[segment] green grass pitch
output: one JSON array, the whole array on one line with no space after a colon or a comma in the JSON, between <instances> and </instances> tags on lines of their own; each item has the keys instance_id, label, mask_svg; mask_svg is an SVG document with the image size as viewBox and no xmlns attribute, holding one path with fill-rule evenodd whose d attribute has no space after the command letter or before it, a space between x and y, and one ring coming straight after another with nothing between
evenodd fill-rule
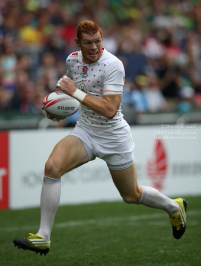
<instances>
[{"instance_id":1,"label":"green grass pitch","mask_svg":"<svg viewBox=\"0 0 201 266\"><path fill-rule=\"evenodd\" d=\"M186 197L189 203L187 213L187 230L183 237L179 240L175 240L172 235L172 231L168 217L166 213L162 211L141 206L131 205L121 202L116 202L87 204L71 206L60 206L57 212L51 238L52 242L50 252L45 256L41 256L35 252L25 251L14 246L13 239L18 237L22 238L27 236L29 232L36 233L39 225L40 213L39 208L11 211L0 211L0 266L30 266L34 265L45 266L160 266L201 266L201 196L198 197Z\"/></svg>"}]
</instances>

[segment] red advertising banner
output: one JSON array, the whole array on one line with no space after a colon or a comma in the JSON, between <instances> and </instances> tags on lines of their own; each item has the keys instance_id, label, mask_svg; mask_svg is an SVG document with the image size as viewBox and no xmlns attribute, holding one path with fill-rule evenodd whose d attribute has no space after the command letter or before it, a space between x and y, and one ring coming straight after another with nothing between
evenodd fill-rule
<instances>
[{"instance_id":1,"label":"red advertising banner","mask_svg":"<svg viewBox=\"0 0 201 266\"><path fill-rule=\"evenodd\" d=\"M9 198L9 132L0 132L0 209L7 209L10 207Z\"/></svg>"}]
</instances>

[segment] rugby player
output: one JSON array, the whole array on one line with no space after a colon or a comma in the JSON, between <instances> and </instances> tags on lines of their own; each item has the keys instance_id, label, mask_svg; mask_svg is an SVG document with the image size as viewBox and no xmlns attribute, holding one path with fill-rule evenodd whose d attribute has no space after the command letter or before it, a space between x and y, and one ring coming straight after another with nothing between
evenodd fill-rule
<instances>
[{"instance_id":1,"label":"rugby player","mask_svg":"<svg viewBox=\"0 0 201 266\"><path fill-rule=\"evenodd\" d=\"M181 198L171 199L167 197L154 188L146 186L139 186L137 178L137 173L133 151L134 149L134 144L129 126L123 117L121 110L121 105L125 74L123 65L121 61L102 47L103 33L99 25L91 21L82 21L77 28L77 36L76 43L80 50L69 55L66 60L67 70L67 76L62 77L57 84L60 90L80 101L82 107L79 119L73 131L56 145L45 165L44 177L41 195L41 218L39 231L35 234L31 234L27 238L14 240L14 244L20 248L42 254L48 254L50 247L50 237L55 215L60 201L61 185L61 177L67 172L98 157L102 159L106 162L111 174L114 183L123 199L126 203L141 204L153 208L164 210L169 216L172 227L174 237L178 239L184 234L186 227L186 215L187 201ZM53 115L47 114L48 118L55 120L62 119Z\"/></svg>"}]
</instances>

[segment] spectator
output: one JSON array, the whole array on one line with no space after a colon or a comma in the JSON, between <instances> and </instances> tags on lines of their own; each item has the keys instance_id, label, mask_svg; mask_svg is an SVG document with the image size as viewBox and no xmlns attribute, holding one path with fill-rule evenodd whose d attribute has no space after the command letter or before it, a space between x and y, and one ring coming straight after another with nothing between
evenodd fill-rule
<instances>
[{"instance_id":1,"label":"spectator","mask_svg":"<svg viewBox=\"0 0 201 266\"><path fill-rule=\"evenodd\" d=\"M15 93L17 88L16 85L16 74L17 58L15 52L14 46L12 42L12 38L11 39L8 35L4 40L2 52L3 51L2 57L1 55L0 57L0 79L2 83L2 96L4 100L5 98L5 104L2 105L4 106L8 106L10 101L11 101Z\"/></svg>"},{"instance_id":2,"label":"spectator","mask_svg":"<svg viewBox=\"0 0 201 266\"><path fill-rule=\"evenodd\" d=\"M166 1L156 0L152 1L146 0L139 3L133 0L127 1L104 1L100 0L94 1L81 0L65 1L53 1L49 0L41 1L5 0L0 2L0 80L1 84L0 95L0 110L15 109L24 112L37 112L40 102L44 95L54 91L57 80L66 72L65 61L69 53L77 49L74 42L76 35L76 27L81 20L89 19L97 21L105 31L104 42L105 48L118 56L125 66L126 80L123 99L123 105L131 105L133 110L139 113L163 111L165 105L165 110L183 110L190 111L201 106L201 8L195 1L185 0ZM154 68L155 75L143 73L146 66ZM192 97L183 97L191 91L185 87L191 88ZM25 92L25 98L21 93Z\"/></svg>"},{"instance_id":3,"label":"spectator","mask_svg":"<svg viewBox=\"0 0 201 266\"><path fill-rule=\"evenodd\" d=\"M194 103L194 92L193 88L189 87L183 87L182 89L181 87L180 94L179 92L181 99L180 97L180 101L178 107L179 112L185 113L188 112L192 111Z\"/></svg>"},{"instance_id":4,"label":"spectator","mask_svg":"<svg viewBox=\"0 0 201 266\"><path fill-rule=\"evenodd\" d=\"M23 114L28 114L33 113L31 114L36 114L38 113L38 109L36 104L35 99L34 83L30 81L26 81L22 87L20 89L13 99L12 104L12 109L20 112Z\"/></svg>"},{"instance_id":5,"label":"spectator","mask_svg":"<svg viewBox=\"0 0 201 266\"><path fill-rule=\"evenodd\" d=\"M49 53L47 53L43 55L42 60L42 66L38 69L37 73L37 77L39 80L43 80L46 90L50 92L55 91L55 87L57 82L59 78L58 71L55 65L56 64L56 60L53 54Z\"/></svg>"},{"instance_id":6,"label":"spectator","mask_svg":"<svg viewBox=\"0 0 201 266\"><path fill-rule=\"evenodd\" d=\"M138 74L139 75L142 71L143 69L147 64L147 60L145 55L143 54L142 49L142 39L141 32L137 25L133 24L130 24L130 25L123 27L122 33L123 31L122 38L123 37L119 44L119 49L117 53L118 58L123 61L125 67L126 77L129 79L134 80Z\"/></svg>"},{"instance_id":7,"label":"spectator","mask_svg":"<svg viewBox=\"0 0 201 266\"><path fill-rule=\"evenodd\" d=\"M16 73L21 72L25 72L28 76L29 77L30 77L33 81L35 77L33 71L31 57L27 54L21 54L18 58L16 69Z\"/></svg>"},{"instance_id":8,"label":"spectator","mask_svg":"<svg viewBox=\"0 0 201 266\"><path fill-rule=\"evenodd\" d=\"M147 77L147 86L144 87L143 90L147 103L147 108L148 112L158 112L163 111L167 108L166 105L166 101L163 95L160 90L158 78L154 70L150 66L149 68L147 67L144 72L145 73L145 77Z\"/></svg>"},{"instance_id":9,"label":"spectator","mask_svg":"<svg viewBox=\"0 0 201 266\"><path fill-rule=\"evenodd\" d=\"M5 111L9 110L9 108L10 102L12 98L9 92L10 91L4 90L6 89L2 86L4 85L0 85L0 111Z\"/></svg>"},{"instance_id":10,"label":"spectator","mask_svg":"<svg viewBox=\"0 0 201 266\"><path fill-rule=\"evenodd\" d=\"M138 75L136 78L135 85L133 88L131 95L131 101L132 103L135 107L136 111L138 114L142 114L148 111L148 104L147 99L144 92L144 88L148 85L148 79L146 76Z\"/></svg>"},{"instance_id":11,"label":"spectator","mask_svg":"<svg viewBox=\"0 0 201 266\"><path fill-rule=\"evenodd\" d=\"M160 86L163 94L166 98L174 100L179 98L179 85L178 83L179 73L178 74L179 69L175 66L174 61L175 58L174 58L173 54L166 52L161 59L160 62L159 66L157 70L157 73L159 77Z\"/></svg>"}]
</instances>

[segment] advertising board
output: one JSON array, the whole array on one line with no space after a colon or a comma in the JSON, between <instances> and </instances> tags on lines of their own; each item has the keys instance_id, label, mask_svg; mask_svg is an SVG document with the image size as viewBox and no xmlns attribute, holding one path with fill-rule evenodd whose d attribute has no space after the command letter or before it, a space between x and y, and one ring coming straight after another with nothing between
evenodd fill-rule
<instances>
[{"instance_id":1,"label":"advertising board","mask_svg":"<svg viewBox=\"0 0 201 266\"><path fill-rule=\"evenodd\" d=\"M134 155L138 172L138 181L140 185L152 186L156 188L166 195L172 197L179 197L183 195L196 195L201 194L201 159L200 155L201 141L201 125L188 125L188 127L183 125L162 125L155 126L131 127L132 134L135 145ZM70 133L70 129L53 129L55 130L39 131L35 130L27 131L12 131L9 133L1 133L1 138L0 189L0 208L10 208L14 209L39 206L41 189L44 173L44 166L47 159L52 150L58 141ZM73 204L104 201L122 200L119 193L114 185L108 169L106 163L99 159L94 160L66 174L62 178L61 204Z\"/></svg>"}]
</instances>

